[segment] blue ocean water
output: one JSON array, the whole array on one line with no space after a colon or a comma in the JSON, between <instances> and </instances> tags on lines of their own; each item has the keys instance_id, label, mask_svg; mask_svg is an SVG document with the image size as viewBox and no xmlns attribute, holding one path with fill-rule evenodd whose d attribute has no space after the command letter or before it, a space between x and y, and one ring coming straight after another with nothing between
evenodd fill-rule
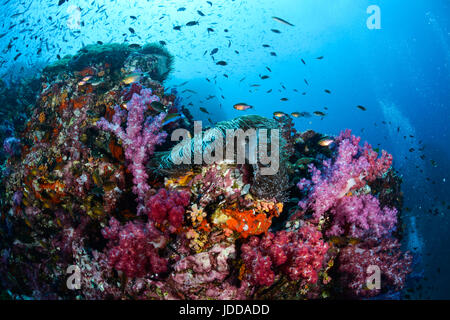
<instances>
[{"instance_id":1,"label":"blue ocean water","mask_svg":"<svg viewBox=\"0 0 450 320\"><path fill-rule=\"evenodd\" d=\"M417 254L415 272L412 279L419 288L412 293L412 297L431 298L449 298L450 278L449 220L450 190L449 184L450 154L447 144L449 140L450 74L450 2L445 0L425 1L367 0L277 0L241 1L237 0L143 1L72 0L32 1L2 0L1 5L3 17L0 27L0 76L6 83L39 73L44 66L67 54L73 54L85 44L123 42L142 44L160 40L175 57L174 70L165 84L175 90L196 119L215 122L233 118L247 112L272 117L273 112L325 112L325 117L295 118L297 130L310 129L335 135L347 127L374 146L388 150L394 157L394 165L403 176L405 240L405 247ZM381 28L369 29L374 12L367 9L375 4ZM237 111L232 106L238 102L245 102L255 107L249 111ZM274 20L274 16L289 21L290 25ZM227 61L226 66L218 65L217 61ZM190 21L199 22L192 26L185 26ZM199 107L205 108L210 114L203 113Z\"/></svg>"}]
</instances>

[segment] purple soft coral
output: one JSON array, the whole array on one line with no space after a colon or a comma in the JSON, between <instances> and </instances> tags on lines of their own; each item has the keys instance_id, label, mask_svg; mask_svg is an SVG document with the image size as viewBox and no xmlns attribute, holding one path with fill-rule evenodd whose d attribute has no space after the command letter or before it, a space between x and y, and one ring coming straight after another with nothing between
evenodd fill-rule
<instances>
[{"instance_id":1,"label":"purple soft coral","mask_svg":"<svg viewBox=\"0 0 450 320\"><path fill-rule=\"evenodd\" d=\"M381 210L378 199L371 195L362 195L360 196L347 196L339 200L335 206L331 210L334 218L332 226L326 233L329 236L338 236L344 234L354 238L361 238L373 236L377 237L381 237L389 233L393 228L397 222L397 209L385 207ZM348 227L348 231L344 230Z\"/></svg>"},{"instance_id":2,"label":"purple soft coral","mask_svg":"<svg viewBox=\"0 0 450 320\"><path fill-rule=\"evenodd\" d=\"M138 214L143 214L145 209L144 202L150 188L147 182L148 176L145 169L145 165L149 156L153 154L156 146L162 144L167 136L167 132L160 132L162 126L162 122L166 115L164 112L153 118L144 119L144 112L148 105L155 101L159 101L159 97L152 94L152 89L142 89L140 94L134 93L131 99L127 104L128 115L127 116L127 128L125 132L121 126L122 120L126 114L116 105L115 112L111 123L103 118L96 124L102 129L114 133L122 142L125 152L125 157L130 163L129 168L133 175L133 182L134 184L133 191L138 197Z\"/></svg>"},{"instance_id":3,"label":"purple soft coral","mask_svg":"<svg viewBox=\"0 0 450 320\"><path fill-rule=\"evenodd\" d=\"M336 140L339 144L337 159L332 164L330 160L324 161L322 172L313 165L309 165L312 176L311 180L303 179L298 183L298 187L309 192L307 199L298 203L302 209L311 209L313 213L313 218L317 222L323 217L326 212L330 211L333 217L332 226L326 235L347 235L352 237L375 236L379 237L388 233L396 223L396 209L380 208L378 199L371 195L350 195L349 192L363 187L366 183L372 181L389 170L392 162L392 156L383 151L381 157L377 159L377 153L373 151L370 145L365 144L363 148L359 146L360 138L351 135L351 131L346 130Z\"/></svg>"}]
</instances>

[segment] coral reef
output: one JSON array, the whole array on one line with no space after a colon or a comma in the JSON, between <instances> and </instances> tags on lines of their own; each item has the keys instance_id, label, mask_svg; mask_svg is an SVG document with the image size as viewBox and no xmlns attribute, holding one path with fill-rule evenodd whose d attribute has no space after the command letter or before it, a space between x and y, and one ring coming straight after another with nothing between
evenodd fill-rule
<instances>
[{"instance_id":1,"label":"coral reef","mask_svg":"<svg viewBox=\"0 0 450 320\"><path fill-rule=\"evenodd\" d=\"M48 66L44 69L44 73L51 78L62 74L66 71L82 71L86 66L98 64L106 64L113 74L123 67L137 69L144 73L148 73L153 80L161 82L165 80L172 69L173 57L164 47L157 43L152 43L142 46L135 44L119 44L113 43L103 45L95 44L87 45L77 52L74 56L68 55ZM90 73L83 72L85 76Z\"/></svg>"},{"instance_id":2,"label":"coral reef","mask_svg":"<svg viewBox=\"0 0 450 320\"><path fill-rule=\"evenodd\" d=\"M367 144L360 146L360 139L346 130L336 138L311 131L297 132L290 117L269 119L253 114L215 124L214 131L206 130L178 145L167 138L178 127L194 132L192 118L173 91L167 93L162 83L171 69L173 58L164 48L154 45L89 45L74 55L65 57L43 70L37 102L30 102L31 93L23 94L28 102L24 119L0 123L3 150L2 161L0 235L0 293L14 299L257 299L366 298L401 290L411 269L411 254L401 252L399 234L402 199L399 176L392 167L392 156L383 151L380 156ZM236 163L230 159L177 165L172 155L204 153L212 148L211 135L225 136L227 129L242 130L281 130L279 142L270 142L269 147L280 147L279 167L275 175L263 175L264 164ZM377 265L381 271L382 289L371 290L367 286L367 267ZM67 269L75 266L80 274L80 289L67 287ZM326 144L320 143L325 139L333 141ZM231 152L237 158L237 149Z\"/></svg>"}]
</instances>

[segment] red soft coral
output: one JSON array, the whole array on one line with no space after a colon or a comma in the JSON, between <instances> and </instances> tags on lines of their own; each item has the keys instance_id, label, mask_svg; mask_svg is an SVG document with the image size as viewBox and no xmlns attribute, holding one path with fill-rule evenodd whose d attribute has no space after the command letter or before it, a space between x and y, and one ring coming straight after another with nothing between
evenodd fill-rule
<instances>
[{"instance_id":1,"label":"red soft coral","mask_svg":"<svg viewBox=\"0 0 450 320\"><path fill-rule=\"evenodd\" d=\"M269 233L262 238L252 237L247 243L242 246L242 257L245 267L249 271L247 274L248 280L255 285L270 286L273 282L277 273L282 273L288 276L290 279L295 281L303 279L308 283L316 283L318 279L318 273L322 267L325 255L329 248L328 244L321 239L321 234L313 225L306 224L296 231L280 231L276 233Z\"/></svg>"},{"instance_id":2,"label":"red soft coral","mask_svg":"<svg viewBox=\"0 0 450 320\"><path fill-rule=\"evenodd\" d=\"M397 291L402 289L405 283L407 274L411 272L411 268L412 256L408 253L403 253L400 249L400 244L398 240L390 239L385 239L378 243L371 241L354 245L349 245L341 250L339 258L339 270L343 275L341 279L342 283L348 291L351 296L360 297L377 296L383 288ZM369 275L368 268L371 265L379 267L381 272L381 289L368 290L366 284L367 279Z\"/></svg>"},{"instance_id":3,"label":"red soft coral","mask_svg":"<svg viewBox=\"0 0 450 320\"><path fill-rule=\"evenodd\" d=\"M185 207L189 205L190 199L190 193L186 191L169 191L165 189L160 189L156 194L149 198L147 202L146 209L149 219L159 224L169 223L169 228L173 231L181 227L185 211Z\"/></svg>"},{"instance_id":4,"label":"red soft coral","mask_svg":"<svg viewBox=\"0 0 450 320\"><path fill-rule=\"evenodd\" d=\"M108 266L122 272L128 277L140 277L153 274L162 273L167 271L167 260L159 256L158 249L164 247L167 241L166 236L156 229L151 222L145 224L142 222L128 222L122 226L115 218L111 218L109 227L105 227L102 231L103 236L110 241L108 245L109 249L107 253L108 259Z\"/></svg>"}]
</instances>

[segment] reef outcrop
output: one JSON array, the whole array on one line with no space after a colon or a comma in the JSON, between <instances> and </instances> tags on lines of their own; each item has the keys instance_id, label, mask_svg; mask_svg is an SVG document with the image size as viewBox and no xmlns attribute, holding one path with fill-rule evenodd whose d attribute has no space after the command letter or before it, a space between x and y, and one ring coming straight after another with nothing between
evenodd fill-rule
<instances>
[{"instance_id":1,"label":"reef outcrop","mask_svg":"<svg viewBox=\"0 0 450 320\"><path fill-rule=\"evenodd\" d=\"M4 168L1 181L0 252L0 290L4 298L23 299L283 299L366 297L402 290L413 258L400 250L401 179L392 167L392 158L385 150L380 154L347 131L334 138L310 131L300 132L295 130L289 117L269 119L254 115L218 123L213 127L222 135L229 129L279 130L279 167L276 174L269 176L261 174L261 167L251 163L237 164L228 161L176 165L172 156L177 143L168 138L174 130L183 128L193 134L193 119L174 91L166 92L163 83L171 70L173 58L162 46L152 44L144 46L114 44L88 46L44 69L40 82L39 96L26 124L4 142ZM378 266L383 287L372 289L367 287L367 269L374 265ZM195 135L184 149L194 152ZM201 144L200 151L207 149L209 144Z\"/></svg>"}]
</instances>

